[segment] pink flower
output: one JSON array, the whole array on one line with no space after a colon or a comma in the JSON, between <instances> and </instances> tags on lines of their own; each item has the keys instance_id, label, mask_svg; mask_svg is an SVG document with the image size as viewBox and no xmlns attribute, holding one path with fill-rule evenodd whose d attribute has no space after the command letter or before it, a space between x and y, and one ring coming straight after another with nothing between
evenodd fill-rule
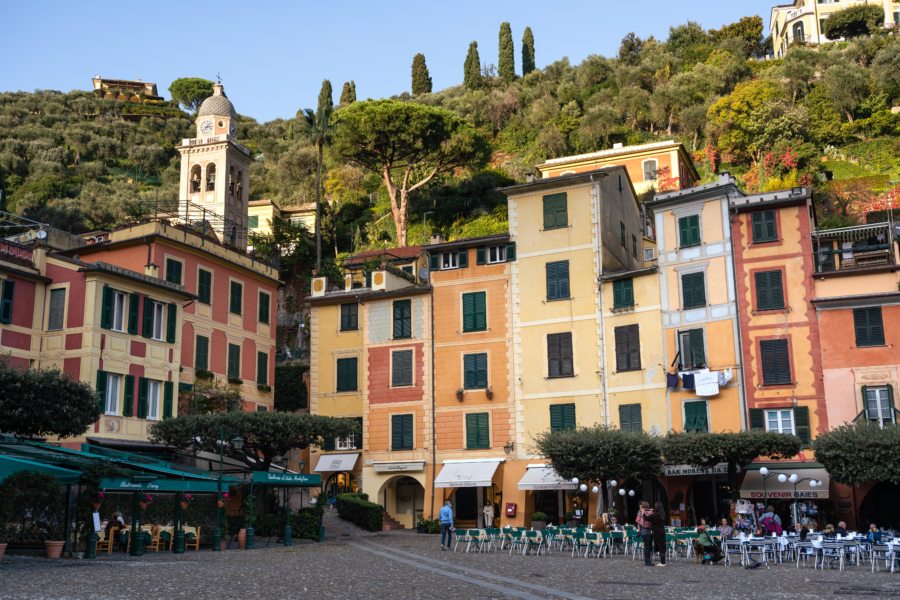
<instances>
[{"instance_id":1,"label":"pink flower","mask_svg":"<svg viewBox=\"0 0 900 600\"><path fill-rule=\"evenodd\" d=\"M222 497L227 499L229 497L229 493L227 492L223 492Z\"/></svg>"}]
</instances>

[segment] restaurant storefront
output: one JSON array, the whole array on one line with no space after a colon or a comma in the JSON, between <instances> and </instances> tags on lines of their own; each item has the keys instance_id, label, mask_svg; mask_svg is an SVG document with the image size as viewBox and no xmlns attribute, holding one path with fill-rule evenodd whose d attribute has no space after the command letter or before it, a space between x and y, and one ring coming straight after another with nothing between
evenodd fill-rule
<instances>
[{"instance_id":1,"label":"restaurant storefront","mask_svg":"<svg viewBox=\"0 0 900 600\"><path fill-rule=\"evenodd\" d=\"M495 517L502 481L502 469L498 469L505 459L485 459L457 460L445 460L440 471L435 478L434 487L443 491L441 503L447 499L451 500L455 517L460 527L484 527L483 508L486 502L495 507Z\"/></svg>"}]
</instances>

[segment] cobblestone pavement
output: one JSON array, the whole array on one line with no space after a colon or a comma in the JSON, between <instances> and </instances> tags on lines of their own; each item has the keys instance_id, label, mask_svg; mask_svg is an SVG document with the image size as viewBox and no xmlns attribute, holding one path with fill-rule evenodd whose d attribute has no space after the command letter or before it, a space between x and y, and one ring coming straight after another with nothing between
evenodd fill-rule
<instances>
[{"instance_id":1,"label":"cobblestone pavement","mask_svg":"<svg viewBox=\"0 0 900 600\"><path fill-rule=\"evenodd\" d=\"M644 598L672 600L695 598L807 599L852 597L900 598L900 573L871 573L867 566L844 571L797 569L791 564L748 570L735 566L703 566L682 558L663 568L645 568L641 561L617 555L611 559L573 558L567 553L544 556L511 556L507 553L469 554L441 551L438 536L401 532L369 534L329 521L325 544L304 543L288 548L272 546L247 552L237 550L215 553L205 550L179 556L163 553L134 558L117 553L90 561L60 560L7 556L0 565L0 595L1 599L42 600L101 600L117 598L216 600L235 598L351 598L436 599L539 598L579 600L585 598Z\"/></svg>"}]
</instances>

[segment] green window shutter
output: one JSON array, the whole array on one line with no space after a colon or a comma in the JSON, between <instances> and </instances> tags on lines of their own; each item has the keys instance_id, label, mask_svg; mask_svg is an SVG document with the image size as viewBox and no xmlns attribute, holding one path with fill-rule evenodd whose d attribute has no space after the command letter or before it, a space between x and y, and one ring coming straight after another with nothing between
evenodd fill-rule
<instances>
[{"instance_id":1,"label":"green window shutter","mask_svg":"<svg viewBox=\"0 0 900 600\"><path fill-rule=\"evenodd\" d=\"M233 344L228 344L227 369L227 374L228 378L236 379L240 378L240 346Z\"/></svg>"},{"instance_id":2,"label":"green window shutter","mask_svg":"<svg viewBox=\"0 0 900 600\"><path fill-rule=\"evenodd\" d=\"M412 336L411 317L411 300L398 300L393 303L393 337L396 339L408 338Z\"/></svg>"},{"instance_id":3,"label":"green window shutter","mask_svg":"<svg viewBox=\"0 0 900 600\"><path fill-rule=\"evenodd\" d=\"M701 367L706 365L705 354L703 330L701 329L695 329L689 331L689 341L692 366L697 367Z\"/></svg>"},{"instance_id":4,"label":"green window shutter","mask_svg":"<svg viewBox=\"0 0 900 600\"><path fill-rule=\"evenodd\" d=\"M462 295L463 323L463 332L473 331L475 327L475 319L474 294L467 293Z\"/></svg>"},{"instance_id":5,"label":"green window shutter","mask_svg":"<svg viewBox=\"0 0 900 600\"><path fill-rule=\"evenodd\" d=\"M568 225L567 214L567 197L565 193L543 196L544 229L550 229L560 227L564 227Z\"/></svg>"},{"instance_id":6,"label":"green window shutter","mask_svg":"<svg viewBox=\"0 0 900 600\"><path fill-rule=\"evenodd\" d=\"M148 407L148 393L149 383L147 379L142 377L139 378L138 403L137 417L144 419L147 417Z\"/></svg>"},{"instance_id":7,"label":"green window shutter","mask_svg":"<svg viewBox=\"0 0 900 600\"><path fill-rule=\"evenodd\" d=\"M779 340L766 340L760 341L760 351L762 367L763 385L770 385L789 384L791 381L790 363L788 349L788 340L783 339Z\"/></svg>"},{"instance_id":8,"label":"green window shutter","mask_svg":"<svg viewBox=\"0 0 900 600\"><path fill-rule=\"evenodd\" d=\"M12 321L14 294L15 282L8 279L2 279L2 292L0 292L0 323L11 323Z\"/></svg>"},{"instance_id":9,"label":"green window shutter","mask_svg":"<svg viewBox=\"0 0 900 600\"><path fill-rule=\"evenodd\" d=\"M483 389L488 387L487 354L485 353L469 354L463 356L464 364L464 389Z\"/></svg>"},{"instance_id":10,"label":"green window shutter","mask_svg":"<svg viewBox=\"0 0 900 600\"><path fill-rule=\"evenodd\" d=\"M507 245L507 262L514 262L516 259L516 242L512 242Z\"/></svg>"},{"instance_id":11,"label":"green window shutter","mask_svg":"<svg viewBox=\"0 0 900 600\"><path fill-rule=\"evenodd\" d=\"M757 242L762 241L765 237L765 228L764 226L761 212L752 213L752 238L753 242Z\"/></svg>"},{"instance_id":12,"label":"green window shutter","mask_svg":"<svg viewBox=\"0 0 900 600\"><path fill-rule=\"evenodd\" d=\"M171 259L166 259L166 281L180 285L182 284L182 263L179 261Z\"/></svg>"},{"instance_id":13,"label":"green window shutter","mask_svg":"<svg viewBox=\"0 0 900 600\"><path fill-rule=\"evenodd\" d=\"M177 313L177 307L175 303L168 303L167 316L166 339L167 343L175 343L176 339Z\"/></svg>"},{"instance_id":14,"label":"green window shutter","mask_svg":"<svg viewBox=\"0 0 900 600\"><path fill-rule=\"evenodd\" d=\"M568 261L547 262L545 267L546 273L547 300L555 300L568 299L570 295L569 282L569 265Z\"/></svg>"},{"instance_id":15,"label":"green window shutter","mask_svg":"<svg viewBox=\"0 0 900 600\"><path fill-rule=\"evenodd\" d=\"M402 423L403 421L402 436L402 448L411 450L414 448L413 435L413 414L403 415Z\"/></svg>"},{"instance_id":16,"label":"green window shutter","mask_svg":"<svg viewBox=\"0 0 900 600\"><path fill-rule=\"evenodd\" d=\"M705 287L705 274L701 272L699 273L690 273L682 276L683 309L687 309L706 306Z\"/></svg>"},{"instance_id":17,"label":"green window shutter","mask_svg":"<svg viewBox=\"0 0 900 600\"><path fill-rule=\"evenodd\" d=\"M413 385L413 350L392 351L392 361L391 386L406 386Z\"/></svg>"},{"instance_id":18,"label":"green window shutter","mask_svg":"<svg viewBox=\"0 0 900 600\"><path fill-rule=\"evenodd\" d=\"M548 351L548 377L570 376L574 374L572 351L572 341L571 332L563 332L565 333L551 334L547 335Z\"/></svg>"},{"instance_id":19,"label":"green window shutter","mask_svg":"<svg viewBox=\"0 0 900 600\"><path fill-rule=\"evenodd\" d=\"M752 241L755 243L773 241L777 241L777 225L775 212L772 210L767 211L755 212L752 216Z\"/></svg>"},{"instance_id":20,"label":"green window shutter","mask_svg":"<svg viewBox=\"0 0 900 600\"><path fill-rule=\"evenodd\" d=\"M138 327L140 304L140 295L136 293L131 293L129 296L129 308L127 328L127 332L132 335L136 335L138 332Z\"/></svg>"},{"instance_id":21,"label":"green window shutter","mask_svg":"<svg viewBox=\"0 0 900 600\"><path fill-rule=\"evenodd\" d=\"M551 432L556 432L564 429L563 422L562 405L550 405L550 428Z\"/></svg>"},{"instance_id":22,"label":"green window shutter","mask_svg":"<svg viewBox=\"0 0 900 600\"><path fill-rule=\"evenodd\" d=\"M476 265L484 265L486 262L486 251L485 247L477 247L476 250Z\"/></svg>"},{"instance_id":23,"label":"green window shutter","mask_svg":"<svg viewBox=\"0 0 900 600\"><path fill-rule=\"evenodd\" d=\"M397 450L401 449L403 436L402 423L402 415L392 415L391 420L391 450Z\"/></svg>"},{"instance_id":24,"label":"green window shutter","mask_svg":"<svg viewBox=\"0 0 900 600\"><path fill-rule=\"evenodd\" d=\"M270 298L269 294L263 292L259 292L259 300L258 319L260 323L268 324L270 320Z\"/></svg>"},{"instance_id":25,"label":"green window shutter","mask_svg":"<svg viewBox=\"0 0 900 600\"><path fill-rule=\"evenodd\" d=\"M479 448L490 448L489 414L487 413L480 413L478 421L478 426Z\"/></svg>"},{"instance_id":26,"label":"green window shutter","mask_svg":"<svg viewBox=\"0 0 900 600\"><path fill-rule=\"evenodd\" d=\"M684 412L685 416L684 427L684 431L695 431L704 432L708 431L707 416L707 406L705 401L684 402Z\"/></svg>"},{"instance_id":27,"label":"green window shutter","mask_svg":"<svg viewBox=\"0 0 900 600\"><path fill-rule=\"evenodd\" d=\"M490 447L489 432L489 417L488 413L470 413L466 415L466 445L467 449L485 449Z\"/></svg>"},{"instance_id":28,"label":"green window shutter","mask_svg":"<svg viewBox=\"0 0 900 600\"><path fill-rule=\"evenodd\" d=\"M106 329L111 329L113 316L113 290L105 284L102 289L101 315L100 324L101 328Z\"/></svg>"},{"instance_id":29,"label":"green window shutter","mask_svg":"<svg viewBox=\"0 0 900 600\"><path fill-rule=\"evenodd\" d=\"M463 313L463 331L466 332L486 330L486 292L474 292L468 293L462 295Z\"/></svg>"},{"instance_id":30,"label":"green window shutter","mask_svg":"<svg viewBox=\"0 0 900 600\"><path fill-rule=\"evenodd\" d=\"M563 425L565 429L570 430L576 428L576 417L575 410L576 408L574 403L573 403L563 405Z\"/></svg>"},{"instance_id":31,"label":"green window shutter","mask_svg":"<svg viewBox=\"0 0 900 600\"><path fill-rule=\"evenodd\" d=\"M233 281L230 284L230 295L229 310L230 312L238 315L242 314L242 299L243 287L241 283Z\"/></svg>"},{"instance_id":32,"label":"green window shutter","mask_svg":"<svg viewBox=\"0 0 900 600\"><path fill-rule=\"evenodd\" d=\"M613 307L616 308L629 307L634 305L633 279L627 279L613 281L614 301Z\"/></svg>"},{"instance_id":33,"label":"green window shutter","mask_svg":"<svg viewBox=\"0 0 900 600\"><path fill-rule=\"evenodd\" d=\"M882 310L880 306L859 308L853 310L856 346L877 346L885 344Z\"/></svg>"},{"instance_id":34,"label":"green window shutter","mask_svg":"<svg viewBox=\"0 0 900 600\"><path fill-rule=\"evenodd\" d=\"M757 303L757 310L765 310L780 309L784 308L784 300L782 276L782 270L775 271L757 272L755 276Z\"/></svg>"},{"instance_id":35,"label":"green window shutter","mask_svg":"<svg viewBox=\"0 0 900 600\"><path fill-rule=\"evenodd\" d=\"M337 392L357 391L357 358L345 358L337 359Z\"/></svg>"},{"instance_id":36,"label":"green window shutter","mask_svg":"<svg viewBox=\"0 0 900 600\"><path fill-rule=\"evenodd\" d=\"M101 414L105 413L105 399L107 391L107 384L108 380L107 373L102 370L97 370L97 383L96 387L98 407Z\"/></svg>"},{"instance_id":37,"label":"green window shutter","mask_svg":"<svg viewBox=\"0 0 900 600\"><path fill-rule=\"evenodd\" d=\"M331 436L324 438L324 451L331 451L335 450L335 438Z\"/></svg>"},{"instance_id":38,"label":"green window shutter","mask_svg":"<svg viewBox=\"0 0 900 600\"><path fill-rule=\"evenodd\" d=\"M469 449L477 448L478 441L477 428L477 414L471 413L465 415L466 423L466 448Z\"/></svg>"},{"instance_id":39,"label":"green window shutter","mask_svg":"<svg viewBox=\"0 0 900 600\"><path fill-rule=\"evenodd\" d=\"M700 241L699 215L690 215L692 216L682 217L678 220L680 247L687 247L699 245Z\"/></svg>"},{"instance_id":40,"label":"green window shutter","mask_svg":"<svg viewBox=\"0 0 900 600\"><path fill-rule=\"evenodd\" d=\"M641 404L627 404L619 406L620 429L624 431L638 432L642 431L642 425Z\"/></svg>"},{"instance_id":41,"label":"green window shutter","mask_svg":"<svg viewBox=\"0 0 900 600\"><path fill-rule=\"evenodd\" d=\"M143 303L142 336L146 338L152 338L153 328L153 309L154 301L150 298L145 296Z\"/></svg>"},{"instance_id":42,"label":"green window shutter","mask_svg":"<svg viewBox=\"0 0 900 600\"><path fill-rule=\"evenodd\" d=\"M794 415L794 422L796 435L799 437L804 446L807 447L811 444L811 431L809 413L808 407L797 407L793 409Z\"/></svg>"},{"instance_id":43,"label":"green window shutter","mask_svg":"<svg viewBox=\"0 0 900 600\"><path fill-rule=\"evenodd\" d=\"M211 298L212 273L211 272L201 268L198 272L198 301L205 304L210 304Z\"/></svg>"},{"instance_id":44,"label":"green window shutter","mask_svg":"<svg viewBox=\"0 0 900 600\"><path fill-rule=\"evenodd\" d=\"M126 417L131 417L133 414L134 399L135 383L135 376L131 375L125 375L124 380L124 397L122 411L122 415Z\"/></svg>"},{"instance_id":45,"label":"green window shutter","mask_svg":"<svg viewBox=\"0 0 900 600\"><path fill-rule=\"evenodd\" d=\"M753 409L749 409L749 413L750 431L765 431L765 417L763 409L751 408Z\"/></svg>"},{"instance_id":46,"label":"green window shutter","mask_svg":"<svg viewBox=\"0 0 900 600\"><path fill-rule=\"evenodd\" d=\"M174 387L173 382L169 381L163 382L163 407L162 418L165 420L173 417L173 405Z\"/></svg>"},{"instance_id":47,"label":"green window shutter","mask_svg":"<svg viewBox=\"0 0 900 600\"><path fill-rule=\"evenodd\" d=\"M257 352L257 383L263 385L268 385L268 354L264 352Z\"/></svg>"},{"instance_id":48,"label":"green window shutter","mask_svg":"<svg viewBox=\"0 0 900 600\"><path fill-rule=\"evenodd\" d=\"M208 360L209 354L209 338L199 335L196 336L195 353L195 371L203 370L204 371L208 370L209 366Z\"/></svg>"},{"instance_id":49,"label":"green window shutter","mask_svg":"<svg viewBox=\"0 0 900 600\"><path fill-rule=\"evenodd\" d=\"M435 271L440 270L440 256L438 253L434 253L429 256L430 264L430 270Z\"/></svg>"},{"instance_id":50,"label":"green window shutter","mask_svg":"<svg viewBox=\"0 0 900 600\"><path fill-rule=\"evenodd\" d=\"M468 250L462 250L458 252L458 268L466 268L468 265Z\"/></svg>"}]
</instances>

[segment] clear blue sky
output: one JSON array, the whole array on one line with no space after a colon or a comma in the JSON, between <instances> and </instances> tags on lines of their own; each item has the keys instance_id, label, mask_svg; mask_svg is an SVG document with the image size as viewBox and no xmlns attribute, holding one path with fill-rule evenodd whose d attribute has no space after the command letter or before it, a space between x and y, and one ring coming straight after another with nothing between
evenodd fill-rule
<instances>
[{"instance_id":1,"label":"clear blue sky","mask_svg":"<svg viewBox=\"0 0 900 600\"><path fill-rule=\"evenodd\" d=\"M531 0L454 0L450 2L399 0L332 2L202 0L134 2L21 0L6 2L2 10L3 32L0 36L0 91L14 91L90 89L92 75L154 81L165 98L172 80L186 75L213 79L218 72L238 111L262 121L293 116L299 108L315 106L322 78L331 79L337 100L343 81L355 79L359 99L386 97L409 89L412 56L424 52L436 91L460 83L468 42L477 40L482 62L496 64L499 24L510 21L515 43L516 69L520 73L520 46L524 26L533 27L538 68L566 56L575 65L591 54L614 55L623 36L632 30L641 37L665 38L669 27L692 19L710 29L752 14L762 15L767 33L769 11L774 0L561 0L539 2Z\"/></svg>"}]
</instances>

